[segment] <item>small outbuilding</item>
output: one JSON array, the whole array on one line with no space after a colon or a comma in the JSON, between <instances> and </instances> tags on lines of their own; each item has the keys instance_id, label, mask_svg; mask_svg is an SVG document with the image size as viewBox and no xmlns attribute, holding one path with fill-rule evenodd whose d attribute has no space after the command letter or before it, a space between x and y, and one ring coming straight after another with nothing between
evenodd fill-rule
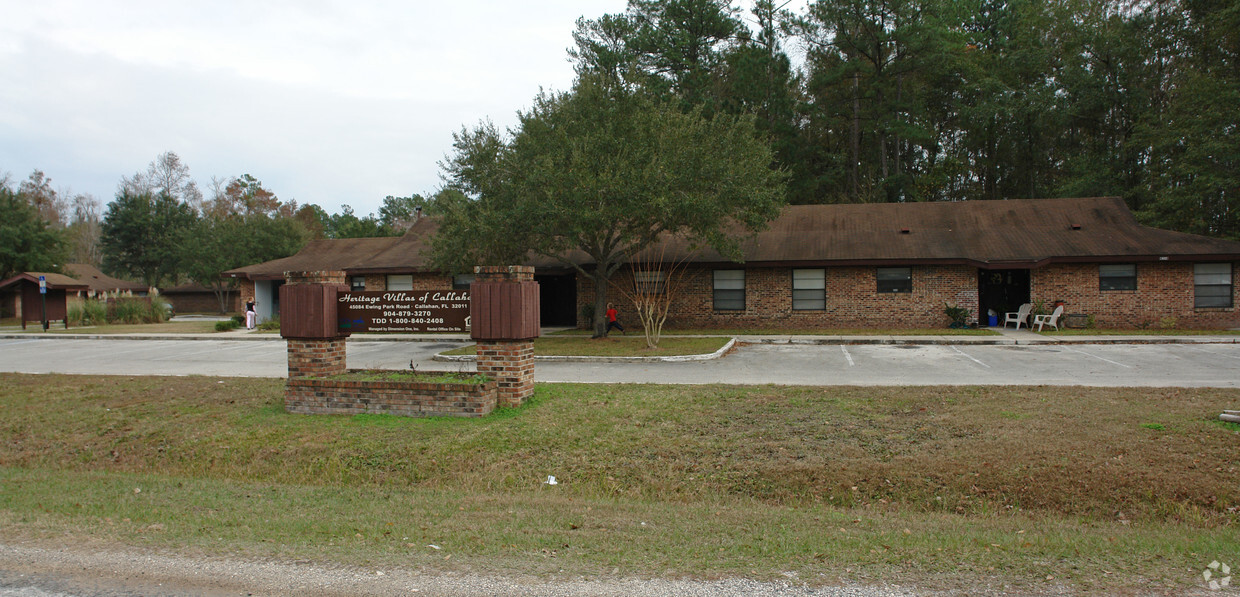
<instances>
[{"instance_id":1,"label":"small outbuilding","mask_svg":"<svg viewBox=\"0 0 1240 597\"><path fill-rule=\"evenodd\" d=\"M65 275L56 273L24 272L0 283L0 296L4 296L4 301L12 304L16 315L25 330L27 322L60 321L68 328L67 311L67 297L69 293L84 292L90 288L87 284ZM40 276L44 280L46 287L46 294L40 292Z\"/></svg>"}]
</instances>

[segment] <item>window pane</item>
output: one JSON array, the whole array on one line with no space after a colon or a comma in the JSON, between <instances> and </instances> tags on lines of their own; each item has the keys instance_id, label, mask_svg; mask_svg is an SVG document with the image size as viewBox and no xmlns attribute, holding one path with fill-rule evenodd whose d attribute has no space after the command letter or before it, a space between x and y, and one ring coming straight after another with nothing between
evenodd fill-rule
<instances>
[{"instance_id":1,"label":"window pane","mask_svg":"<svg viewBox=\"0 0 1240 597\"><path fill-rule=\"evenodd\" d=\"M714 294L714 308L717 310L745 310L745 299L743 290L716 290Z\"/></svg>"},{"instance_id":2,"label":"window pane","mask_svg":"<svg viewBox=\"0 0 1240 597\"><path fill-rule=\"evenodd\" d=\"M825 270L821 269L793 269L793 289L825 289Z\"/></svg>"},{"instance_id":3,"label":"window pane","mask_svg":"<svg viewBox=\"0 0 1240 597\"><path fill-rule=\"evenodd\" d=\"M744 289L744 270L714 270L714 288L719 289Z\"/></svg>"},{"instance_id":4,"label":"window pane","mask_svg":"<svg viewBox=\"0 0 1240 597\"><path fill-rule=\"evenodd\" d=\"M412 275L387 275L387 281L386 290L398 291L401 290L412 290Z\"/></svg>"},{"instance_id":5,"label":"window pane","mask_svg":"<svg viewBox=\"0 0 1240 597\"><path fill-rule=\"evenodd\" d=\"M1136 275L1136 268L1135 264L1122 264L1118 265L1112 264L1099 265L1100 276L1105 277L1131 277Z\"/></svg>"},{"instance_id":6,"label":"window pane","mask_svg":"<svg viewBox=\"0 0 1240 597\"><path fill-rule=\"evenodd\" d=\"M792 296L792 306L794 310L821 310L825 309L825 296L822 290L814 289L800 290L794 289Z\"/></svg>"},{"instance_id":7,"label":"window pane","mask_svg":"<svg viewBox=\"0 0 1240 597\"><path fill-rule=\"evenodd\" d=\"M475 280L475 274L460 274L453 277L453 289L460 290L468 290L470 286Z\"/></svg>"},{"instance_id":8,"label":"window pane","mask_svg":"<svg viewBox=\"0 0 1240 597\"><path fill-rule=\"evenodd\" d=\"M1202 308L1219 307L1230 308L1233 289L1231 285L1231 263L1198 263L1193 265L1193 273L1194 291L1197 296L1193 303L1193 307Z\"/></svg>"},{"instance_id":9,"label":"window pane","mask_svg":"<svg viewBox=\"0 0 1240 597\"><path fill-rule=\"evenodd\" d=\"M881 293L904 292L911 292L912 288L911 277L911 268L877 268L876 272L877 280L877 291Z\"/></svg>"},{"instance_id":10,"label":"window pane","mask_svg":"<svg viewBox=\"0 0 1240 597\"><path fill-rule=\"evenodd\" d=\"M1136 264L1108 264L1099 266L1099 288L1103 291L1128 290L1136 290Z\"/></svg>"},{"instance_id":11,"label":"window pane","mask_svg":"<svg viewBox=\"0 0 1240 597\"><path fill-rule=\"evenodd\" d=\"M1232 305L1232 299L1229 286L1226 293L1215 296L1205 295L1200 292L1200 287L1195 302L1194 307L1199 308L1210 308L1215 307L1230 308Z\"/></svg>"},{"instance_id":12,"label":"window pane","mask_svg":"<svg viewBox=\"0 0 1240 597\"><path fill-rule=\"evenodd\" d=\"M665 290L664 279L664 273L661 271L639 271L634 273L635 289L637 293L645 295L652 295L663 294Z\"/></svg>"},{"instance_id":13,"label":"window pane","mask_svg":"<svg viewBox=\"0 0 1240 597\"><path fill-rule=\"evenodd\" d=\"M365 276L352 276L351 279L351 291L364 291L365 287Z\"/></svg>"},{"instance_id":14,"label":"window pane","mask_svg":"<svg viewBox=\"0 0 1240 597\"><path fill-rule=\"evenodd\" d=\"M1231 263L1202 263L1193 265L1195 274L1224 274L1230 277L1231 271Z\"/></svg>"},{"instance_id":15,"label":"window pane","mask_svg":"<svg viewBox=\"0 0 1240 597\"><path fill-rule=\"evenodd\" d=\"M714 270L714 310L745 310L744 270Z\"/></svg>"},{"instance_id":16,"label":"window pane","mask_svg":"<svg viewBox=\"0 0 1240 597\"><path fill-rule=\"evenodd\" d=\"M1200 308L1222 307L1229 308L1233 306L1232 297L1233 293L1231 264L1227 263L1194 264L1195 292L1195 307Z\"/></svg>"}]
</instances>

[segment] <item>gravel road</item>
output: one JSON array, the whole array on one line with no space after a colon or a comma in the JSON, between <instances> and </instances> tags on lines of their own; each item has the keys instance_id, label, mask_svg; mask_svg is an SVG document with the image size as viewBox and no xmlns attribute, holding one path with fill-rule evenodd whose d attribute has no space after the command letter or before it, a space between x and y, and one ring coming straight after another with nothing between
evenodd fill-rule
<instances>
[{"instance_id":1,"label":"gravel road","mask_svg":"<svg viewBox=\"0 0 1240 597\"><path fill-rule=\"evenodd\" d=\"M75 550L0 544L0 597L143 597L196 595L211 597L259 595L352 596L418 596L473 597L509 595L559 597L660 596L691 597L898 597L936 594L892 586L854 586L809 587L797 581L766 583L740 579L708 581L654 579L606 579L501 577L381 568L331 567L306 563L254 561L90 549ZM988 594L970 589L969 595Z\"/></svg>"}]
</instances>

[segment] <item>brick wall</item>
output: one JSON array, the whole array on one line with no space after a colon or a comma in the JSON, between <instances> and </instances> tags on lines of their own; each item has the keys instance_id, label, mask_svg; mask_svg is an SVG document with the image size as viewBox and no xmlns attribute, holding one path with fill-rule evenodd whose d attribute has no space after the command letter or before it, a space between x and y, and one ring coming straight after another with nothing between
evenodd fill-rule
<instances>
[{"instance_id":1,"label":"brick wall","mask_svg":"<svg viewBox=\"0 0 1240 597\"><path fill-rule=\"evenodd\" d=\"M479 417L490 413L496 406L496 385L493 381L486 384L451 384L401 381L347 381L312 378L297 378L288 380L285 396L285 407L288 412L308 414L353 414L366 413L421 417L444 416Z\"/></svg>"},{"instance_id":2,"label":"brick wall","mask_svg":"<svg viewBox=\"0 0 1240 597\"><path fill-rule=\"evenodd\" d=\"M213 292L177 292L175 293L165 293L161 295L172 304L177 314L192 313L209 313L216 314L220 313L219 301ZM244 308L240 301L237 291L229 289L226 294L226 313L240 311ZM253 283L248 281L250 285L250 292L253 293Z\"/></svg>"},{"instance_id":3,"label":"brick wall","mask_svg":"<svg viewBox=\"0 0 1240 597\"><path fill-rule=\"evenodd\" d=\"M964 266L912 266L912 293L878 293L875 267L825 267L825 310L793 310L792 305L792 268L745 268L745 310L714 310L713 301L713 269L696 268L685 271L679 296L669 314L668 325L679 327L734 327L799 329L868 327L875 328L918 328L945 327L951 322L944 312L945 301L968 309L976 319L978 304L976 268ZM609 288L609 299L616 304L622 323L640 325L631 305L613 288ZM594 302L594 285L589 280L579 279L578 307ZM623 269L612 278L612 285L633 286L632 273ZM588 327L588 322L579 321L579 326ZM741 269L737 266L716 269Z\"/></svg>"},{"instance_id":4,"label":"brick wall","mask_svg":"<svg viewBox=\"0 0 1240 597\"><path fill-rule=\"evenodd\" d=\"M1235 268L1233 264L1233 308L1194 308L1195 293L1193 263L1173 262L1137 263L1137 289L1132 291L1100 291L1099 286L1099 269L1097 264L1055 264L1031 271L1031 299L1049 305L1057 301L1065 302L1065 313L1079 313L1094 316L1098 328L1132 328L1164 325L1187 328L1226 328L1240 326L1240 316L1236 309L1240 296L1237 292Z\"/></svg>"},{"instance_id":5,"label":"brick wall","mask_svg":"<svg viewBox=\"0 0 1240 597\"><path fill-rule=\"evenodd\" d=\"M252 299L255 295L255 282L248 279L241 279L239 284L238 311L244 310L244 302L247 298Z\"/></svg>"},{"instance_id":6,"label":"brick wall","mask_svg":"<svg viewBox=\"0 0 1240 597\"><path fill-rule=\"evenodd\" d=\"M532 340L488 340L478 339L476 343L476 369L478 373L497 380L497 397L499 404L506 406L519 406L534 393L534 348Z\"/></svg>"},{"instance_id":7,"label":"brick wall","mask_svg":"<svg viewBox=\"0 0 1240 597\"><path fill-rule=\"evenodd\" d=\"M345 338L314 339L287 338L288 378L312 376L327 376L341 374L347 370Z\"/></svg>"}]
</instances>

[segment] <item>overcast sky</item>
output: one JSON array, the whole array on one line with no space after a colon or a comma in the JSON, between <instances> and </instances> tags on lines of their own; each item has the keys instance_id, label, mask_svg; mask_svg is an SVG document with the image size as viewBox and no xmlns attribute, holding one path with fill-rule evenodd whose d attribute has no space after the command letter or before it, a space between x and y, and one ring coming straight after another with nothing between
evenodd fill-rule
<instances>
[{"instance_id":1,"label":"overcast sky","mask_svg":"<svg viewBox=\"0 0 1240 597\"><path fill-rule=\"evenodd\" d=\"M449 150L453 132L487 118L504 127L515 122L514 111L527 107L540 88L566 91L574 76L566 54L576 18L623 12L626 0L448 0L444 1L318 0L209 1L87 0L0 0L0 171L20 182L36 167L52 179L53 189L92 194L104 203L113 199L120 178L142 170L161 152L176 151L205 192L211 178L251 174L282 199L318 204L332 214L348 203L360 215L376 212L384 196L432 192L440 186L438 163Z\"/></svg>"}]
</instances>

